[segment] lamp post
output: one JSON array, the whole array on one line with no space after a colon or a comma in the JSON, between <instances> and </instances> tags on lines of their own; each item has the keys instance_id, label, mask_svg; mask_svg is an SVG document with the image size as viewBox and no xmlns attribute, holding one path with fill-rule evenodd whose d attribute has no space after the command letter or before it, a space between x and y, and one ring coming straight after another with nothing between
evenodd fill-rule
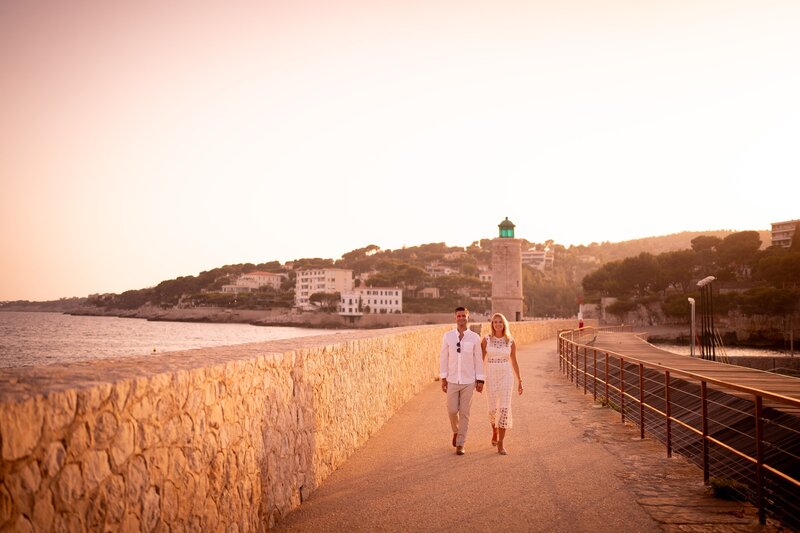
<instances>
[{"instance_id":1,"label":"lamp post","mask_svg":"<svg viewBox=\"0 0 800 533\"><path fill-rule=\"evenodd\" d=\"M688 301L691 307L691 319L690 342L690 351L691 357L695 357L695 299L690 297L689 296Z\"/></svg>"},{"instance_id":2,"label":"lamp post","mask_svg":"<svg viewBox=\"0 0 800 533\"><path fill-rule=\"evenodd\" d=\"M715 355L715 346L713 316L713 293L711 284L716 278L713 276L709 276L697 282L697 286L700 288L701 306L702 315L701 320L702 325L701 330L701 356L703 359L716 360Z\"/></svg>"}]
</instances>

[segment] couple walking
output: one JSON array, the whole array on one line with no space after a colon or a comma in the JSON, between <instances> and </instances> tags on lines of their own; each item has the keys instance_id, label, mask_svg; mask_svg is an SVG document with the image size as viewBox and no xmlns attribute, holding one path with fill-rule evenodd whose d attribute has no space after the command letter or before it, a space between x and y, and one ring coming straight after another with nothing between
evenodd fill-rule
<instances>
[{"instance_id":1,"label":"couple walking","mask_svg":"<svg viewBox=\"0 0 800 533\"><path fill-rule=\"evenodd\" d=\"M507 455L504 443L506 430L512 427L511 402L515 375L518 394L524 392L516 356L516 346L510 334L507 320L501 313L495 313L490 320L491 333L483 339L468 328L469 312L465 307L457 307L455 311L456 328L446 333L443 338L440 354L440 374L442 390L447 394L447 409L453 432L452 444L458 455L464 455L473 391L480 393L487 388L488 412L492 430L492 445L497 446L498 454Z\"/></svg>"}]
</instances>

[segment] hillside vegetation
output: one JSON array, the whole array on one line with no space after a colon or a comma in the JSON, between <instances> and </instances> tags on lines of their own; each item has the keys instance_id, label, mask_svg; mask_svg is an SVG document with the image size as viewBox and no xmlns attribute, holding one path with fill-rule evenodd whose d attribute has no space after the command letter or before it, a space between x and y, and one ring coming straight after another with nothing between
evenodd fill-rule
<instances>
[{"instance_id":1,"label":"hillside vegetation","mask_svg":"<svg viewBox=\"0 0 800 533\"><path fill-rule=\"evenodd\" d=\"M660 304L661 310L668 316L686 316L687 297L700 297L696 281L713 275L716 293L714 305L716 312L723 314L734 312L744 315L788 316L800 311L800 239L794 239L791 248L770 247L765 249L757 231L731 233L723 238L701 234L690 241L692 248L655 254L644 252L620 260L609 262L583 278L582 285L588 301L596 301L605 296L618 298L617 302L607 309L611 313L621 315L643 305Z\"/></svg>"},{"instance_id":2,"label":"hillside vegetation","mask_svg":"<svg viewBox=\"0 0 800 533\"><path fill-rule=\"evenodd\" d=\"M154 287L126 291L120 294L91 295L87 301L88 305L119 309L133 309L147 304L167 308L177 306L214 306L249 309L288 308L293 304L296 269L318 267L333 267L353 269L357 285L401 287L404 291L404 313L449 312L456 305L465 304L475 311L482 312L490 309L491 285L479 279L480 271L491 266L491 239L481 239L466 247L448 246L444 243L432 243L386 251L373 244L345 253L339 259L321 258L303 258L284 265L276 261L227 265L200 273L163 281ZM523 265L523 291L526 316L574 316L584 296L583 279L606 264L647 253L653 255L690 249L695 238L702 236L721 239L734 233L730 231L710 231L706 232L686 232L663 236L612 243L608 242L566 247L552 241L536 243L523 240L523 249L549 247L554 253L554 268L542 271ZM249 293L232 294L219 292L224 284L233 283L239 275L254 271L264 271L286 274L286 279L279 290L265 288ZM450 269L453 273L435 278L427 268L433 265ZM426 289L438 289L438 298L426 297ZM9 308L25 302L4 302L0 306ZM769 232L760 232L761 240L768 239Z\"/></svg>"}]
</instances>

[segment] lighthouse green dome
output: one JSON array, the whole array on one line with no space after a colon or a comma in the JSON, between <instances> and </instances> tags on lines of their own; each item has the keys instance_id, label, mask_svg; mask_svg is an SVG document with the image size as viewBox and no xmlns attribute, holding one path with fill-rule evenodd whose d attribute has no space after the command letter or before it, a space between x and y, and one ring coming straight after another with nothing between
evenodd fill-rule
<instances>
[{"instance_id":1,"label":"lighthouse green dome","mask_svg":"<svg viewBox=\"0 0 800 533\"><path fill-rule=\"evenodd\" d=\"M498 225L499 229L499 238L514 238L514 231L515 225L506 217L504 221L503 221Z\"/></svg>"}]
</instances>

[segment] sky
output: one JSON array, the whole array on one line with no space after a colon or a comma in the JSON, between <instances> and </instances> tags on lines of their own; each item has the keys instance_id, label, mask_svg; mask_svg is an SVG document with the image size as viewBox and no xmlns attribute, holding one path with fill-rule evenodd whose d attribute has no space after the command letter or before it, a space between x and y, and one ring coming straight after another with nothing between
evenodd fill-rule
<instances>
[{"instance_id":1,"label":"sky","mask_svg":"<svg viewBox=\"0 0 800 533\"><path fill-rule=\"evenodd\" d=\"M155 1L134 2L2 0L0 12L0 300L45 300L141 288L228 264L319 257L332 258L373 243L385 250L434 242L458 246L499 235L497 226L506 216L516 224L516 235L535 243L552 239L565 246L707 230L764 230L773 222L799 218L800 122L800 1L497 0Z\"/></svg>"}]
</instances>

